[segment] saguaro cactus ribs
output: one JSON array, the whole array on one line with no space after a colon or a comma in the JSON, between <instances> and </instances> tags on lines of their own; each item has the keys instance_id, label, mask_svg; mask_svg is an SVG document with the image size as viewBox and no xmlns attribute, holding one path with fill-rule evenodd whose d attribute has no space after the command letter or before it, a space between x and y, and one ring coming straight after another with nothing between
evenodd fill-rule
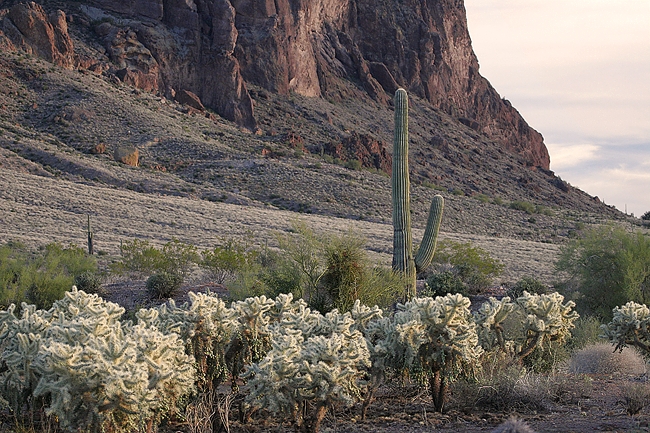
<instances>
[{"instance_id":1,"label":"saguaro cactus ribs","mask_svg":"<svg viewBox=\"0 0 650 433\"><path fill-rule=\"evenodd\" d=\"M408 165L408 97L405 89L397 89L394 100L395 112L394 146L393 151L392 182L393 219L394 231L393 260L392 265L394 270L405 274L407 281L405 297L411 300L416 294L416 274L430 265L435 252L444 204L443 196L435 195L430 208L428 220L423 239L415 257L413 252L410 213L410 185Z\"/></svg>"}]
</instances>

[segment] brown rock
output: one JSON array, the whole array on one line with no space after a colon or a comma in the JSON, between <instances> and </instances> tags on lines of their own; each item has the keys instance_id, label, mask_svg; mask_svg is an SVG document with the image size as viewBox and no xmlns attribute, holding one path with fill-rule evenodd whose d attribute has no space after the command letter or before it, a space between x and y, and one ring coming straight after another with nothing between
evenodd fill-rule
<instances>
[{"instance_id":1,"label":"brown rock","mask_svg":"<svg viewBox=\"0 0 650 433\"><path fill-rule=\"evenodd\" d=\"M91 148L91 153L94 154L104 154L106 150L106 145L103 143L98 143Z\"/></svg>"},{"instance_id":2,"label":"brown rock","mask_svg":"<svg viewBox=\"0 0 650 433\"><path fill-rule=\"evenodd\" d=\"M53 13L48 17L41 6L33 2L18 4L9 9L6 17L2 20L1 25L5 35L11 40L16 47L37 55L50 62L66 68L72 68L74 63L74 52L73 43L68 33L65 13L59 10Z\"/></svg>"},{"instance_id":3,"label":"brown rock","mask_svg":"<svg viewBox=\"0 0 650 433\"><path fill-rule=\"evenodd\" d=\"M124 146L120 146L115 149L114 153L114 157L115 161L131 166L136 167L139 165L139 152L137 148L133 147Z\"/></svg>"},{"instance_id":4,"label":"brown rock","mask_svg":"<svg viewBox=\"0 0 650 433\"><path fill-rule=\"evenodd\" d=\"M175 98L177 102L183 104L200 111L205 111L205 108L201 102L200 98L192 92L187 90L181 90L175 94Z\"/></svg>"},{"instance_id":5,"label":"brown rock","mask_svg":"<svg viewBox=\"0 0 650 433\"><path fill-rule=\"evenodd\" d=\"M388 153L383 142L379 141L368 135L352 132L349 136L345 138L339 143L333 144L329 144L324 147L324 152L329 155L342 161L359 161L363 167L377 169L390 174L392 167L392 158Z\"/></svg>"}]
</instances>

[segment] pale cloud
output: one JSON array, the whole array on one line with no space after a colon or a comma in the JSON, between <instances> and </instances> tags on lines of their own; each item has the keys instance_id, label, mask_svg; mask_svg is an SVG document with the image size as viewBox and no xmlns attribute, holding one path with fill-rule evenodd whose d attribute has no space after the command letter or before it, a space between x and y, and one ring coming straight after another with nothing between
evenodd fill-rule
<instances>
[{"instance_id":1,"label":"pale cloud","mask_svg":"<svg viewBox=\"0 0 650 433\"><path fill-rule=\"evenodd\" d=\"M650 0L465 0L472 43L481 66L480 70L502 96L510 100L531 126L543 134L551 157L551 168L565 180L616 207L640 215L650 208Z\"/></svg>"},{"instance_id":2,"label":"pale cloud","mask_svg":"<svg viewBox=\"0 0 650 433\"><path fill-rule=\"evenodd\" d=\"M551 143L546 143L549 152L552 156L551 163L551 169L556 171L569 169L569 168L578 166L588 161L594 160L599 158L598 153L599 147L593 144L564 144L560 145Z\"/></svg>"}]
</instances>

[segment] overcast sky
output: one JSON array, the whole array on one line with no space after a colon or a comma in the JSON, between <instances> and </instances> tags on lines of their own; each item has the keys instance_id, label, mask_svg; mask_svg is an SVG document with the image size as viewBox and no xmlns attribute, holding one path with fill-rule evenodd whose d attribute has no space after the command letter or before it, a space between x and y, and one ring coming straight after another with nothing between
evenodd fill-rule
<instances>
[{"instance_id":1,"label":"overcast sky","mask_svg":"<svg viewBox=\"0 0 650 433\"><path fill-rule=\"evenodd\" d=\"M639 217L650 209L650 0L465 0L472 45L479 60L481 74L488 79L503 98L509 99L530 125L543 135L551 157L551 169L568 182L618 208Z\"/></svg>"}]
</instances>

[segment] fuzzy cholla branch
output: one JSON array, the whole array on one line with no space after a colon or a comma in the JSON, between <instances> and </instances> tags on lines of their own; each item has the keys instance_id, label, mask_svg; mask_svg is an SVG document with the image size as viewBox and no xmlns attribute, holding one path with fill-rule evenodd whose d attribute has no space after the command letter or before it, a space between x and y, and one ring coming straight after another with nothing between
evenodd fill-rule
<instances>
[{"instance_id":1,"label":"fuzzy cholla branch","mask_svg":"<svg viewBox=\"0 0 650 433\"><path fill-rule=\"evenodd\" d=\"M602 337L607 338L611 343L615 345L615 349L620 351L625 347L629 345L640 349L644 356L650 357L650 309L646 305L628 301L625 305L613 308L613 319L607 324L601 325Z\"/></svg>"},{"instance_id":2,"label":"fuzzy cholla branch","mask_svg":"<svg viewBox=\"0 0 650 433\"><path fill-rule=\"evenodd\" d=\"M244 376L249 379L250 393L246 400L253 405L293 417L297 425L305 431L317 432L328 407L333 404L349 405L361 398L361 380L365 372L370 366L370 354L364 337L358 330L354 330L355 322L349 313L340 314L336 309L324 316L307 308L303 301L297 301L292 309L285 307L278 321L270 326L272 346L262 360L250 366ZM313 409L303 420L301 416L307 402L313 403Z\"/></svg>"}]
</instances>

